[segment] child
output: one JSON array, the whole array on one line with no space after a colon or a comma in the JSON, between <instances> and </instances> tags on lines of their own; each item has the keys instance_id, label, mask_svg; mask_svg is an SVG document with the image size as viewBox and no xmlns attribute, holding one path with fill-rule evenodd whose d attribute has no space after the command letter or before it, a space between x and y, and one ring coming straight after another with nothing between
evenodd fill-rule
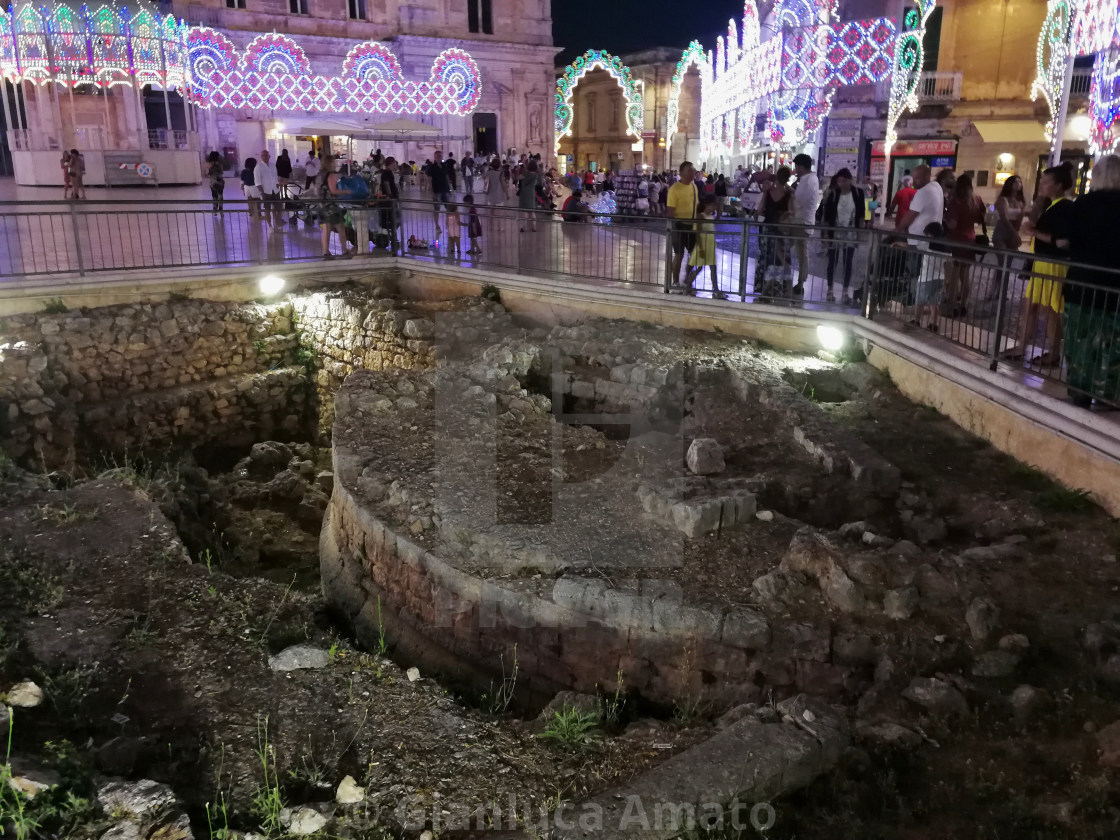
<instances>
[{"instance_id":1,"label":"child","mask_svg":"<svg viewBox=\"0 0 1120 840\"><path fill-rule=\"evenodd\" d=\"M482 228L480 219L477 208L474 201L473 195L467 194L463 199L465 204L469 206L468 231L471 246L467 253L474 255L481 255L482 251L480 243L482 236Z\"/></svg>"},{"instance_id":2,"label":"child","mask_svg":"<svg viewBox=\"0 0 1120 840\"><path fill-rule=\"evenodd\" d=\"M920 326L923 312L928 312L929 318L927 329L934 333L939 331L939 315L944 285L943 277L944 265L948 258L948 246L939 242L921 242L918 247L919 253L915 255L921 262L921 267L912 281L912 293L915 309L910 324ZM944 229L939 222L931 222L922 233L933 240L944 236Z\"/></svg>"},{"instance_id":3,"label":"child","mask_svg":"<svg viewBox=\"0 0 1120 840\"><path fill-rule=\"evenodd\" d=\"M726 299L726 294L719 289L716 273L715 223L716 201L714 196L705 195L701 197L698 209L698 218L694 249L690 252L689 261L690 268L686 281L686 293L693 291L693 284L705 267L709 267L709 275L714 299Z\"/></svg>"},{"instance_id":4,"label":"child","mask_svg":"<svg viewBox=\"0 0 1120 840\"><path fill-rule=\"evenodd\" d=\"M460 259L462 255L461 248L461 219L457 205L453 203L448 203L446 207L445 223L448 237L448 256Z\"/></svg>"}]
</instances>

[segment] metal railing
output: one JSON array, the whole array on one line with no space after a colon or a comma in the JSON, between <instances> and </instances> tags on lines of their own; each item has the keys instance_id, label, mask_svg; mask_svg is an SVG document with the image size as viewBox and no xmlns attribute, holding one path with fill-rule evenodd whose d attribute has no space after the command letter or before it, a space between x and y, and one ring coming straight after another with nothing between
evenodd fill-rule
<instances>
[{"instance_id":1,"label":"metal railing","mask_svg":"<svg viewBox=\"0 0 1120 840\"><path fill-rule=\"evenodd\" d=\"M993 370L1002 364L1112 404L1120 403L1120 370L1106 370L1111 349L1102 349L1100 337L1085 338L1090 323L1097 329L1112 329L1120 346L1120 271L1097 269L1087 282L1083 270L1087 267L1057 259L1044 264L1028 253L899 236L891 230L769 224L735 218L701 223L699 230L677 230L672 220L644 216L573 215L568 221L552 210L524 211L512 206L479 204L471 226L470 204L374 200L365 204L343 203L341 243L338 225L330 225L327 248L334 258L366 254L768 304L810 311L841 310L892 323L932 340L947 341L985 358ZM291 193L273 202L215 201L147 201L139 208L129 201L10 202L0 205L0 287L45 277L195 266L280 264L324 258L323 229L333 208ZM1089 358L1086 341L1096 341L1098 359Z\"/></svg>"},{"instance_id":2,"label":"metal railing","mask_svg":"<svg viewBox=\"0 0 1120 840\"><path fill-rule=\"evenodd\" d=\"M923 73L919 81L916 93L920 102L955 102L961 99L962 91L963 75L961 71L937 71ZM884 102L889 100L891 89L891 81L878 82L875 88L877 101Z\"/></svg>"},{"instance_id":3,"label":"metal railing","mask_svg":"<svg viewBox=\"0 0 1120 840\"><path fill-rule=\"evenodd\" d=\"M1070 91L1071 96L1083 97L1087 97L1090 92L1093 69L1090 67L1086 68L1078 67L1073 69Z\"/></svg>"}]
</instances>

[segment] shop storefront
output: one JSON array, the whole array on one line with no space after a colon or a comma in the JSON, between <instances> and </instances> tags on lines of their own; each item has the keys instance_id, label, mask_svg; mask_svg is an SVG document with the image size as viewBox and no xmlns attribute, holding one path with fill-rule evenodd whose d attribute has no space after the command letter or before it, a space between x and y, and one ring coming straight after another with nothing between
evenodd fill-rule
<instances>
[{"instance_id":1,"label":"shop storefront","mask_svg":"<svg viewBox=\"0 0 1120 840\"><path fill-rule=\"evenodd\" d=\"M886 201L888 202L900 185L903 177L911 172L919 165L928 165L933 171L934 176L942 169L953 169L956 163L958 141L955 137L946 139L917 139L897 141L892 148L890 162L891 169ZM870 178L873 183L880 184L884 182L885 166L884 141L873 141L871 145L870 166Z\"/></svg>"}]
</instances>

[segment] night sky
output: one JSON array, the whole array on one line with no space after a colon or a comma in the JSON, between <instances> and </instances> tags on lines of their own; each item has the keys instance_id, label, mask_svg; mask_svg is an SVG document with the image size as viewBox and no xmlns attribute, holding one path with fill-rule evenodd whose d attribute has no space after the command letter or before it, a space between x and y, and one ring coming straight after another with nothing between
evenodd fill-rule
<instances>
[{"instance_id":1,"label":"night sky","mask_svg":"<svg viewBox=\"0 0 1120 840\"><path fill-rule=\"evenodd\" d=\"M706 49L714 49L716 37L726 34L728 21L733 18L741 26L744 0L590 0L552 0L554 43L564 49L557 61L564 65L589 48L605 49L615 54L660 46L673 47L683 51L691 40L699 39Z\"/></svg>"}]
</instances>

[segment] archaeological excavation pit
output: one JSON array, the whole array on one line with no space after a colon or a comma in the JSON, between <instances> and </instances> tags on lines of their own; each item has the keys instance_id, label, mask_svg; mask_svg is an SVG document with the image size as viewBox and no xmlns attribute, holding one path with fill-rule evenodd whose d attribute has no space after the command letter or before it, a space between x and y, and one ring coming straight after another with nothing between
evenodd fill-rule
<instances>
[{"instance_id":1,"label":"archaeological excavation pit","mask_svg":"<svg viewBox=\"0 0 1120 840\"><path fill-rule=\"evenodd\" d=\"M1084 723L1108 724L1120 665L1113 524L1080 497L1013 463L930 411L909 403L872 367L786 354L726 335L596 319L561 327L520 322L500 305L477 297L405 301L387 281L310 290L267 305L181 300L7 319L0 368L0 444L12 460L41 474L7 483L0 571L17 584L0 592L0 627L20 640L0 671L13 684L31 666L53 679L100 664L96 723L17 730L17 751L40 733L90 744L91 761L112 763L120 738L140 748L131 770L174 786L203 837L207 802L225 790L241 829L254 830L255 729L265 713L286 771L285 797L333 820L340 836L357 836L306 762L398 802L426 802L434 790L483 812L510 768L535 797L534 815L551 806L553 780L569 800L615 807L632 789L679 797L725 777L762 800L781 796L777 837L823 837L837 778L871 802L890 795L875 768L888 766L918 792L932 773L968 793L971 768L996 766L1011 749L1024 757L1013 784L1025 789L1050 745L1097 741ZM541 740L549 720L565 707L626 709L572 754ZM275 673L269 663L297 644L315 648L325 670ZM842 770L783 805L789 791L838 766ZM405 838L435 827L430 820L391 824ZM35 602L12 613L11 592Z\"/></svg>"}]
</instances>

